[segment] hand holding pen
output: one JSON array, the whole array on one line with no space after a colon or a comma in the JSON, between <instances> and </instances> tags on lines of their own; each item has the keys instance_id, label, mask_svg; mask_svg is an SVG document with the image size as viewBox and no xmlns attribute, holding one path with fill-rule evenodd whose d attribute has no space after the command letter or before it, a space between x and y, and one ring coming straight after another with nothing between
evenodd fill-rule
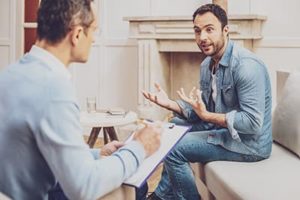
<instances>
[{"instance_id":1,"label":"hand holding pen","mask_svg":"<svg viewBox=\"0 0 300 200\"><path fill-rule=\"evenodd\" d=\"M144 120L145 127L139 130L134 134L133 139L139 142L143 145L145 150L146 156L147 157L151 155L156 151L159 149L161 141L160 142L161 134L163 129L162 128L159 124L153 123L146 123Z\"/></svg>"}]
</instances>

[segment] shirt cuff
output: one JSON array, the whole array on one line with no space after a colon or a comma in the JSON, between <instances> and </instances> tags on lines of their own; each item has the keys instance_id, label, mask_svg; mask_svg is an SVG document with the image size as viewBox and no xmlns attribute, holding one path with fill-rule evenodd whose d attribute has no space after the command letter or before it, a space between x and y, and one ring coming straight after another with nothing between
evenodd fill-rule
<instances>
[{"instance_id":1,"label":"shirt cuff","mask_svg":"<svg viewBox=\"0 0 300 200\"><path fill-rule=\"evenodd\" d=\"M130 142L125 146L121 148L120 147L120 151L126 151L126 150L130 152L130 153L135 157L137 164L138 167L140 163L145 159L146 155L146 153L143 146L140 142L134 140Z\"/></svg>"},{"instance_id":2,"label":"shirt cuff","mask_svg":"<svg viewBox=\"0 0 300 200\"><path fill-rule=\"evenodd\" d=\"M232 111L226 114L226 120L227 126L232 138L235 140L240 142L241 140L238 133L234 127L234 121L235 115L237 111L235 110Z\"/></svg>"},{"instance_id":3,"label":"shirt cuff","mask_svg":"<svg viewBox=\"0 0 300 200\"><path fill-rule=\"evenodd\" d=\"M186 108L188 107L185 102L184 102L181 100L177 100L176 102L179 106L182 112L182 115L178 114L177 112L173 112L174 116L176 117L183 118L183 117L187 119L189 115L190 110Z\"/></svg>"},{"instance_id":4,"label":"shirt cuff","mask_svg":"<svg viewBox=\"0 0 300 200\"><path fill-rule=\"evenodd\" d=\"M144 160L146 155L145 152L143 145L140 142L136 141L132 141L112 154L112 156L115 156L119 158L122 163L123 167L123 172L124 176L123 178L125 179L132 175L143 161Z\"/></svg>"},{"instance_id":5,"label":"shirt cuff","mask_svg":"<svg viewBox=\"0 0 300 200\"><path fill-rule=\"evenodd\" d=\"M100 157L101 149L95 148L91 149L90 150L90 151L92 154L95 160L99 159Z\"/></svg>"}]
</instances>

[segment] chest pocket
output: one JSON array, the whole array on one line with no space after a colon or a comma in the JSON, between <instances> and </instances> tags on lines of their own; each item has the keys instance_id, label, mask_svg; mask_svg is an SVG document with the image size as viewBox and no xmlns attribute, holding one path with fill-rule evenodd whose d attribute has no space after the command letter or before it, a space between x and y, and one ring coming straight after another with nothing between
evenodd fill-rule
<instances>
[{"instance_id":1,"label":"chest pocket","mask_svg":"<svg viewBox=\"0 0 300 200\"><path fill-rule=\"evenodd\" d=\"M208 104L210 93L211 89L210 88L209 83L205 82L206 81L201 81L200 86L200 88L202 92L202 99L205 105L207 106Z\"/></svg>"},{"instance_id":2,"label":"chest pocket","mask_svg":"<svg viewBox=\"0 0 300 200\"><path fill-rule=\"evenodd\" d=\"M236 107L237 103L237 97L234 85L228 84L230 85L223 85L221 89L221 94L222 102L227 106L231 108Z\"/></svg>"}]
</instances>

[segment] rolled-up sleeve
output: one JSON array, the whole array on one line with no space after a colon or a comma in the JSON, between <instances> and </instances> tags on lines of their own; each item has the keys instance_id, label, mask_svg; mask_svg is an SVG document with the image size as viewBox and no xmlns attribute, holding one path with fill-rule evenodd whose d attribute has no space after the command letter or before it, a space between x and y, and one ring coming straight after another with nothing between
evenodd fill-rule
<instances>
[{"instance_id":1,"label":"rolled-up sleeve","mask_svg":"<svg viewBox=\"0 0 300 200\"><path fill-rule=\"evenodd\" d=\"M228 113L226 113L226 119L227 127L231 135L234 140L241 141L241 140L236 129L234 127L234 120L236 112L236 110L234 110Z\"/></svg>"},{"instance_id":2,"label":"rolled-up sleeve","mask_svg":"<svg viewBox=\"0 0 300 200\"><path fill-rule=\"evenodd\" d=\"M260 133L262 128L265 110L265 105L266 73L265 68L262 63L259 63L258 61L249 58L244 60L240 67L238 72L235 73L236 79L236 88L239 101L239 107L240 109L233 113L227 113L228 124L230 125L232 120L230 119L234 118L233 124L232 131L236 130L238 133L245 134L256 134Z\"/></svg>"},{"instance_id":3,"label":"rolled-up sleeve","mask_svg":"<svg viewBox=\"0 0 300 200\"><path fill-rule=\"evenodd\" d=\"M174 112L174 116L176 117L183 118L187 120L187 122L200 122L202 121L199 117L195 112L190 104L181 100L178 100L176 101L180 108L181 108L182 114L182 115L177 114L179 113Z\"/></svg>"}]
</instances>

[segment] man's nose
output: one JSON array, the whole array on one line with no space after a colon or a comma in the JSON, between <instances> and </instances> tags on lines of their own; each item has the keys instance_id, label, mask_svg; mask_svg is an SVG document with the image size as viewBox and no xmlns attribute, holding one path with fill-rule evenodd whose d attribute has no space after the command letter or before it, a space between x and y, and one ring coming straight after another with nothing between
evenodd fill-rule
<instances>
[{"instance_id":1,"label":"man's nose","mask_svg":"<svg viewBox=\"0 0 300 200\"><path fill-rule=\"evenodd\" d=\"M207 34L205 32L201 32L201 34L199 36L199 40L201 41L205 41L207 38Z\"/></svg>"}]
</instances>

